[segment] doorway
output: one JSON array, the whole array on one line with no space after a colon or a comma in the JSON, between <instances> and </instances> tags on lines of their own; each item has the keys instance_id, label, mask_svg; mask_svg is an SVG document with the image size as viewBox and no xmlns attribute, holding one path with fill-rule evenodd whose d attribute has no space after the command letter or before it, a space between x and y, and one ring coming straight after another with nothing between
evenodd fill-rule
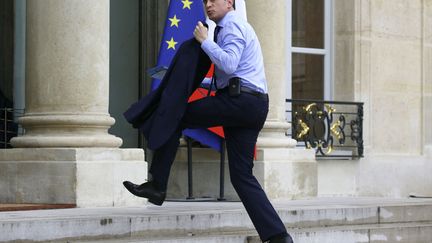
<instances>
[{"instance_id":1,"label":"doorway","mask_svg":"<svg viewBox=\"0 0 432 243\"><path fill-rule=\"evenodd\" d=\"M15 27L14 0L4 0L0 2L0 149L9 148L11 147L9 142L12 137L16 136L18 128L17 124L14 121L14 88L14 45L15 33L14 31Z\"/></svg>"},{"instance_id":2,"label":"doorway","mask_svg":"<svg viewBox=\"0 0 432 243\"><path fill-rule=\"evenodd\" d=\"M160 43L163 31L168 5L168 1L152 0L136 0L132 1L110 0L110 96L109 113L117 121L110 129L110 133L122 138L123 140L122 148L145 148L145 141L142 135L123 118L123 112L133 103L150 92L151 84L151 80L146 73L146 70L156 65ZM146 153L146 156L151 153Z\"/></svg>"},{"instance_id":3,"label":"doorway","mask_svg":"<svg viewBox=\"0 0 432 243\"><path fill-rule=\"evenodd\" d=\"M13 79L14 57L14 0L2 0L0 3L0 108L7 107L12 108L11 105L13 102Z\"/></svg>"}]
</instances>

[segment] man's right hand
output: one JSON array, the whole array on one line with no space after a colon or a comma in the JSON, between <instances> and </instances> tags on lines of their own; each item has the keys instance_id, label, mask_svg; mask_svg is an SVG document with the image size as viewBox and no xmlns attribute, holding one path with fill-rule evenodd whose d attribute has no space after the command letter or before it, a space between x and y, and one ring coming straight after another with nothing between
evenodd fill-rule
<instances>
[{"instance_id":1,"label":"man's right hand","mask_svg":"<svg viewBox=\"0 0 432 243\"><path fill-rule=\"evenodd\" d=\"M198 24L197 24L195 29L193 33L196 40L200 43L201 43L208 38L208 32L207 28L203 25L201 21L198 21Z\"/></svg>"}]
</instances>

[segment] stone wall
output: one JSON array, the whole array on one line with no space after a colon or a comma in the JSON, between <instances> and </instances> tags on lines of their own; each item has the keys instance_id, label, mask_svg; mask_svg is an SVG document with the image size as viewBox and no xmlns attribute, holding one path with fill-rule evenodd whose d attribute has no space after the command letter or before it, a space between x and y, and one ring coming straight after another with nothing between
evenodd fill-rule
<instances>
[{"instance_id":1,"label":"stone wall","mask_svg":"<svg viewBox=\"0 0 432 243\"><path fill-rule=\"evenodd\" d=\"M432 136L431 122L432 114L431 102L432 28L430 24L432 20L432 1L426 0L407 1L403 0L372 0L350 1L334 0L334 83L336 100L351 100L364 102L364 126L365 158L358 161L336 161L329 163L319 163L319 194L340 194L347 195L404 197L410 194L432 195L432 181L429 174L432 169L430 160Z\"/></svg>"}]
</instances>

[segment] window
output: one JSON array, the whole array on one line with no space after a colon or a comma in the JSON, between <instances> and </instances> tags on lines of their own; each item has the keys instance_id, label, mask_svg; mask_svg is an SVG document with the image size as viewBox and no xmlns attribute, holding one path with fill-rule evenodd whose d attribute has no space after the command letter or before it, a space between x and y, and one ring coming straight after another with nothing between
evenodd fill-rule
<instances>
[{"instance_id":1,"label":"window","mask_svg":"<svg viewBox=\"0 0 432 243\"><path fill-rule=\"evenodd\" d=\"M332 83L331 79L332 75L331 68L331 35L332 17L331 19L332 0L288 0L288 11L291 16L288 16L288 52L288 73L287 98L298 99L307 99L332 100Z\"/></svg>"}]
</instances>

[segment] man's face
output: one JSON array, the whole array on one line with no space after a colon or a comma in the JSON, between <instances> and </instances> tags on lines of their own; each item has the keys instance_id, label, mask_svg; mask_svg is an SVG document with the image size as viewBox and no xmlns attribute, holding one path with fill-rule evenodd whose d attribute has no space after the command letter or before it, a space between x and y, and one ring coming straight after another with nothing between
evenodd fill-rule
<instances>
[{"instance_id":1,"label":"man's face","mask_svg":"<svg viewBox=\"0 0 432 243\"><path fill-rule=\"evenodd\" d=\"M229 12L232 8L232 1L234 0L203 0L203 1L207 15L210 19L216 22L217 22L223 18L227 12Z\"/></svg>"}]
</instances>

